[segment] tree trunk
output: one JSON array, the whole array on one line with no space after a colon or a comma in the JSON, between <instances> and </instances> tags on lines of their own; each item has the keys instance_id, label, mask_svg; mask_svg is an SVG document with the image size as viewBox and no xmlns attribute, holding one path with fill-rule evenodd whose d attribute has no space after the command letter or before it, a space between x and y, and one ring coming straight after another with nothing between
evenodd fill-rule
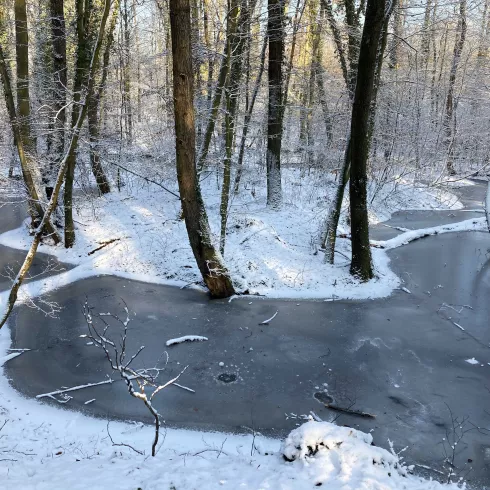
<instances>
[{"instance_id":1,"label":"tree trunk","mask_svg":"<svg viewBox=\"0 0 490 490\"><path fill-rule=\"evenodd\" d=\"M255 103L259 91L264 68L268 41L267 34L264 37L260 58L259 67L251 99L247 111L245 115L241 139L237 164L237 170L234 185L234 194L238 193L243 167L243 162L246 140L248 133Z\"/></svg>"},{"instance_id":2,"label":"tree trunk","mask_svg":"<svg viewBox=\"0 0 490 490\"><path fill-rule=\"evenodd\" d=\"M90 11L92 7L92 1L76 0L76 20L77 42L77 50L73 91L73 102L71 127L75 129L80 113L80 108L81 94L83 87L87 80L87 74L90 62L89 43L89 25ZM75 239L75 228L73 218L73 189L76 160L76 152L77 146L68 156L66 175L65 175L64 198L65 227L64 234L65 247L70 248L74 245Z\"/></svg>"},{"instance_id":3,"label":"tree trunk","mask_svg":"<svg viewBox=\"0 0 490 490\"><path fill-rule=\"evenodd\" d=\"M221 102L222 94L226 84L229 71L231 54L230 49L230 40L235 33L230 29L236 28L236 23L234 24L227 21L227 30L225 43L225 47L221 63L220 71L218 77L217 87L216 87L205 132L202 146L200 150L197 168L199 174L201 173L205 165L212 137L214 131L219 109Z\"/></svg>"},{"instance_id":4,"label":"tree trunk","mask_svg":"<svg viewBox=\"0 0 490 490\"><path fill-rule=\"evenodd\" d=\"M281 168L281 151L283 127L283 117L284 111L283 102L282 73L284 53L284 40L285 36L284 27L284 0L268 0L268 30L269 54L268 73L269 79L268 118L267 147L266 161L267 165L267 206L274 209L280 208L282 201Z\"/></svg>"},{"instance_id":5,"label":"tree trunk","mask_svg":"<svg viewBox=\"0 0 490 490\"><path fill-rule=\"evenodd\" d=\"M197 264L211 295L217 298L229 297L235 293L231 280L223 262L221 255L213 245L207 216L200 189L196 165L195 142L195 125L193 99L193 77L191 43L190 0L169 0L172 45L174 108L177 173L183 213L190 242Z\"/></svg>"},{"instance_id":6,"label":"tree trunk","mask_svg":"<svg viewBox=\"0 0 490 490\"><path fill-rule=\"evenodd\" d=\"M29 40L27 19L26 0L15 0L15 23L16 45L16 63L17 85L17 112L19 129L25 151L34 155L36 152L36 144L31 132L30 109L29 76Z\"/></svg>"},{"instance_id":7,"label":"tree trunk","mask_svg":"<svg viewBox=\"0 0 490 490\"><path fill-rule=\"evenodd\" d=\"M130 8L128 4L128 0L123 0L122 6L123 38L123 63L122 68L123 86L122 95L124 111L125 134L126 142L129 147L132 144L133 132L132 109L131 90L131 81L130 68L131 56L130 52L131 48L130 43L130 22L129 18L130 14Z\"/></svg>"},{"instance_id":8,"label":"tree trunk","mask_svg":"<svg viewBox=\"0 0 490 490\"><path fill-rule=\"evenodd\" d=\"M322 62L323 48L321 23L325 14L324 8L321 6L320 13L320 19L318 19L316 28L315 37L316 46L315 47L315 55L313 58L313 69L315 72L315 77L319 99L322 109L328 145L332 144L333 135L332 131L333 127L327 101L323 78L323 69Z\"/></svg>"},{"instance_id":9,"label":"tree trunk","mask_svg":"<svg viewBox=\"0 0 490 490\"><path fill-rule=\"evenodd\" d=\"M459 14L456 38L453 53L453 58L450 73L448 90L446 100L446 108L444 120L445 137L447 150L447 156L446 165L449 175L453 175L456 173L454 167L453 159L454 145L454 141L456 130L454 122L454 89L457 71L465 41L467 28L466 17L466 0L459 0Z\"/></svg>"},{"instance_id":10,"label":"tree trunk","mask_svg":"<svg viewBox=\"0 0 490 490\"><path fill-rule=\"evenodd\" d=\"M92 171L96 181L99 192L102 195L110 192L110 184L100 161L99 140L101 113L101 103L104 95L109 67L110 55L114 39L114 34L119 12L119 0L116 0L113 10L111 21L108 29L102 63L102 73L100 82L95 92L88 102L88 115L87 113L90 149L90 159Z\"/></svg>"},{"instance_id":11,"label":"tree trunk","mask_svg":"<svg viewBox=\"0 0 490 490\"><path fill-rule=\"evenodd\" d=\"M31 218L33 226L39 225L43 220L44 211L42 207L34 180L32 174L32 170L36 164L31 154L25 151L23 140L21 136L20 128L15 107L13 93L11 83L11 76L8 63L6 59L2 44L0 42L0 77L2 81L7 110L11 127L18 153L24 182L26 187L28 200L28 208ZM60 242L60 238L56 230L48 218L43 227L42 232L47 236L51 237L56 245ZM0 23L1 28L3 25L3 17ZM2 14L0 8L0 16Z\"/></svg>"},{"instance_id":12,"label":"tree trunk","mask_svg":"<svg viewBox=\"0 0 490 490\"><path fill-rule=\"evenodd\" d=\"M293 30L292 35L290 52L289 61L286 68L283 99L284 111L286 110L287 103L289 91L289 88L296 47L297 41L297 35L299 28L301 24L301 20L307 3L305 0L300 10L301 0L297 0L295 17L293 25Z\"/></svg>"},{"instance_id":13,"label":"tree trunk","mask_svg":"<svg viewBox=\"0 0 490 490\"><path fill-rule=\"evenodd\" d=\"M28 200L28 210L31 217L32 226L38 226L42 220L44 212L39 193L36 178L37 170L38 170L34 156L26 147L22 134L22 130L28 131L28 142L32 143L30 136L30 127L23 125L24 121L18 116L14 100L14 95L11 82L12 78L8 62L2 45L0 41L0 77L2 81L5 101L8 115L14 139L14 143L17 149ZM49 220L47 220L42 232L46 235L51 237L56 244L60 242L60 237ZM25 24L20 23L16 24L16 33L18 28L20 36L26 41L27 32L23 32ZM0 30L5 31L5 11L0 7ZM21 94L23 89L25 94L25 86L21 87ZM20 18L23 14L19 12ZM28 82L27 84L27 95L28 93ZM29 99L27 104L29 107Z\"/></svg>"},{"instance_id":14,"label":"tree trunk","mask_svg":"<svg viewBox=\"0 0 490 490\"><path fill-rule=\"evenodd\" d=\"M375 89L376 71L382 68L376 64L386 20L386 0L368 0L360 47L356 85L353 103L351 123L350 152L351 169L350 174L350 201L351 223L352 258L350 272L365 282L373 277L373 271L369 239L367 197L367 164L369 148L369 122Z\"/></svg>"},{"instance_id":15,"label":"tree trunk","mask_svg":"<svg viewBox=\"0 0 490 490\"><path fill-rule=\"evenodd\" d=\"M349 181L350 175L352 143L351 136L349 132L344 159L340 173L340 177L333 202L321 238L322 247L326 249L325 254L325 262L332 264L334 263L334 258L336 239L336 235L346 186ZM379 87L382 67L382 63L386 46L387 40L389 16L390 16L396 0L394 0L391 5L390 9L385 16L381 37L375 58L374 69L374 78L368 122L368 127L366 135L367 139L367 156L369 153L374 129L376 106L377 95Z\"/></svg>"},{"instance_id":16,"label":"tree trunk","mask_svg":"<svg viewBox=\"0 0 490 490\"><path fill-rule=\"evenodd\" d=\"M238 0L231 0L231 8L228 14L229 21L239 24L231 29L234 33L230 40L230 49L233 54L230 71L229 81L226 92L225 135L225 158L223 164L223 181L220 208L221 225L220 242L220 253L224 254L225 243L226 239L226 230L228 215L228 209L231 180L231 164L234 151L235 131L236 115L238 106L239 92L239 86L241 78L243 61L243 56L246 39L245 38L249 15L246 0L242 0L240 5ZM241 12L238 18L238 11Z\"/></svg>"},{"instance_id":17,"label":"tree trunk","mask_svg":"<svg viewBox=\"0 0 490 490\"><path fill-rule=\"evenodd\" d=\"M51 112L54 123L52 130L48 168L46 173L43 177L43 181L47 198L50 199L52 193L58 165L64 153L66 113L66 98L67 76L66 51L66 36L64 12L64 0L50 0L51 29L52 47L53 54L52 59L53 75L52 106Z\"/></svg>"}]
</instances>

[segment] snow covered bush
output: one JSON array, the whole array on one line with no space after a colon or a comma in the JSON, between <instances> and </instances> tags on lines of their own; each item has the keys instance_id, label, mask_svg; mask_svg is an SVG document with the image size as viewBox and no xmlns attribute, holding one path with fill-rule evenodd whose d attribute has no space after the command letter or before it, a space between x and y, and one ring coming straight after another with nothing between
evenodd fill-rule
<instances>
[{"instance_id":1,"label":"snow covered bush","mask_svg":"<svg viewBox=\"0 0 490 490\"><path fill-rule=\"evenodd\" d=\"M355 490L364 489L429 489L444 488L439 482L423 480L409 474L412 468L404 465L398 455L394 453L373 445L373 439L371 435L348 427L340 427L327 422L309 421L292 431L281 446L281 452L285 460L298 466L298 472L307 472L310 480L318 486L335 489L346 488ZM445 488L458 488L452 485Z\"/></svg>"}]
</instances>

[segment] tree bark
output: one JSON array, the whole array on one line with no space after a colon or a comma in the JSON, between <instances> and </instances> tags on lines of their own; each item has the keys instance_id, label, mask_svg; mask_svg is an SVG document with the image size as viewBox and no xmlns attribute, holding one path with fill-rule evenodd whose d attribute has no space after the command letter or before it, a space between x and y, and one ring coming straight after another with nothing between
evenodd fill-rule
<instances>
[{"instance_id":1,"label":"tree bark","mask_svg":"<svg viewBox=\"0 0 490 490\"><path fill-rule=\"evenodd\" d=\"M201 274L212 296L218 298L228 297L235 293L231 280L223 262L221 255L212 244L211 233L205 208L200 189L196 165L195 136L195 124L193 100L193 77L191 43L190 0L169 0L172 46L175 133L176 139L176 151L177 173L183 213L191 247Z\"/></svg>"},{"instance_id":2,"label":"tree bark","mask_svg":"<svg viewBox=\"0 0 490 490\"><path fill-rule=\"evenodd\" d=\"M87 81L87 74L90 61L89 44L89 27L90 12L93 7L91 0L76 0L76 21L77 43L77 50L73 90L74 94L73 97L72 120L71 125L73 130L76 126L80 113L80 107L81 93L84 85ZM76 148L69 154L65 178L64 195L64 207L65 219L64 240L66 248L71 248L75 242L75 228L73 218L73 189L76 160Z\"/></svg>"},{"instance_id":3,"label":"tree bark","mask_svg":"<svg viewBox=\"0 0 490 490\"><path fill-rule=\"evenodd\" d=\"M95 178L99 192L102 195L111 192L109 181L105 173L100 160L99 141L101 110L101 103L104 95L109 68L109 64L111 51L113 45L115 29L119 12L119 0L117 0L114 6L110 23L107 34L102 63L102 70L101 79L96 90L92 96L88 101L88 111L87 115L90 147L90 159L92 171Z\"/></svg>"},{"instance_id":4,"label":"tree bark","mask_svg":"<svg viewBox=\"0 0 490 490\"><path fill-rule=\"evenodd\" d=\"M283 76L284 40L285 36L284 27L284 0L268 0L268 28L269 55L268 72L269 80L267 150L266 158L267 170L267 206L273 209L279 208L282 203L281 162L281 153L284 109L283 104Z\"/></svg>"},{"instance_id":5,"label":"tree bark","mask_svg":"<svg viewBox=\"0 0 490 490\"><path fill-rule=\"evenodd\" d=\"M52 108L51 112L54 123L52 130L53 132L50 140L49 163L46 174L43 177L43 181L47 198L50 199L53 191L54 181L56 177L56 171L60 161L64 154L66 110L67 65L66 60L66 35L64 11L64 0L50 0L51 27L53 80L52 99Z\"/></svg>"},{"instance_id":6,"label":"tree bark","mask_svg":"<svg viewBox=\"0 0 490 490\"><path fill-rule=\"evenodd\" d=\"M15 0L14 9L15 15L16 53L17 96L17 111L19 130L24 145L25 151L34 155L36 151L35 139L32 137L30 115L29 67L29 41L26 4L26 0Z\"/></svg>"},{"instance_id":7,"label":"tree bark","mask_svg":"<svg viewBox=\"0 0 490 490\"><path fill-rule=\"evenodd\" d=\"M2 45L0 44L0 77L2 81L7 110L11 127L18 153L24 182L26 186L28 201L28 208L31 218L33 226L37 226L43 219L44 212L32 174L32 170L36 164L31 154L25 151L23 139L22 139L16 111L11 83L11 76L9 68ZM48 219L43 227L43 233L52 238L55 244L60 243L60 237L51 222ZM3 18L1 23L3 24Z\"/></svg>"},{"instance_id":8,"label":"tree bark","mask_svg":"<svg viewBox=\"0 0 490 490\"><path fill-rule=\"evenodd\" d=\"M461 56L465 41L467 29L466 16L466 0L459 0L459 15L455 43L453 53L453 58L451 66L448 89L446 100L446 107L444 121L445 136L447 151L447 156L446 165L449 175L454 175L456 172L454 168L453 156L454 148L454 141L456 130L454 122L454 89L458 67L460 62Z\"/></svg>"},{"instance_id":9,"label":"tree bark","mask_svg":"<svg viewBox=\"0 0 490 490\"><path fill-rule=\"evenodd\" d=\"M234 193L237 194L238 192L243 169L243 162L246 140L248 133L255 103L259 90L264 69L268 40L267 35L265 35L260 56L259 68L252 95L247 111L245 115L241 139L237 164L237 170L234 185Z\"/></svg>"},{"instance_id":10,"label":"tree bark","mask_svg":"<svg viewBox=\"0 0 490 490\"><path fill-rule=\"evenodd\" d=\"M356 85L353 103L351 123L350 152L351 169L350 174L350 201L352 250L351 273L364 281L370 280L373 276L372 260L369 239L367 200L367 164L369 149L369 122L373 100L375 93L376 63L386 21L386 0L368 0L362 36L360 46ZM382 69L379 65L378 70Z\"/></svg>"},{"instance_id":11,"label":"tree bark","mask_svg":"<svg viewBox=\"0 0 490 490\"><path fill-rule=\"evenodd\" d=\"M245 43L245 34L248 22L248 9L246 4L246 0L241 0L240 5L238 0L232 0L230 12L228 14L228 18L231 22L239 24L231 29L234 33L230 41L230 49L233 54L230 70L229 81L227 85L226 94L225 133L225 156L223 164L223 181L220 208L221 225L220 242L220 253L224 254L228 213L229 198L231 183L231 164L234 151L235 131L236 115L238 107L239 93L239 86L241 78Z\"/></svg>"},{"instance_id":12,"label":"tree bark","mask_svg":"<svg viewBox=\"0 0 490 490\"><path fill-rule=\"evenodd\" d=\"M28 143L32 143L30 136L30 127L23 126L23 121L18 116L14 100L14 95L11 82L12 78L8 62L2 45L0 42L0 77L2 81L5 101L10 124L14 139L14 143L17 149L23 177L27 193L29 215L31 216L32 226L36 228L42 220L44 213L37 184L36 176L38 169L33 153L27 147L22 135L22 131L28 131ZM60 242L60 237L50 221L48 220L43 228L43 234L51 237L56 244ZM4 9L0 8L0 30L5 29ZM18 24L22 35L23 36L28 34L22 32L22 24Z\"/></svg>"},{"instance_id":13,"label":"tree bark","mask_svg":"<svg viewBox=\"0 0 490 490\"><path fill-rule=\"evenodd\" d=\"M205 165L212 137L214 131L223 92L225 88L229 71L231 54L230 41L234 34L233 29L236 29L236 23L230 23L228 20L226 34L225 47L218 76L218 80L210 110L211 110L206 127L202 145L200 150L197 168L199 174L201 173Z\"/></svg>"}]
</instances>

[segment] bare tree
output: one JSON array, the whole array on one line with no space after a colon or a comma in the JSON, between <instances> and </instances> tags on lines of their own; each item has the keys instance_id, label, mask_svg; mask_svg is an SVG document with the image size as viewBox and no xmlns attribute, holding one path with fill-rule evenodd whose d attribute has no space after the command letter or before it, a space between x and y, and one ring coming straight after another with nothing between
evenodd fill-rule
<instances>
[{"instance_id":1,"label":"bare tree","mask_svg":"<svg viewBox=\"0 0 490 490\"><path fill-rule=\"evenodd\" d=\"M191 44L191 28L189 0L170 0L170 17L172 41L174 104L177 173L183 213L190 242L198 267L207 286L212 296L218 298L228 297L234 294L234 289L221 255L213 246L207 215L202 197L196 168L195 129L193 98L193 78Z\"/></svg>"},{"instance_id":2,"label":"bare tree","mask_svg":"<svg viewBox=\"0 0 490 490\"><path fill-rule=\"evenodd\" d=\"M355 93L353 102L349 148L351 165L350 189L351 232L352 248L351 273L365 281L373 277L371 253L369 239L369 229L367 203L367 162L369 154L369 120L372 115L372 106L376 93L376 72L381 70L382 59L379 58L379 50L383 48L383 35L391 10L390 4L383 0L367 0L366 14L360 46Z\"/></svg>"},{"instance_id":3,"label":"bare tree","mask_svg":"<svg viewBox=\"0 0 490 490\"><path fill-rule=\"evenodd\" d=\"M56 206L57 201L62 185L64 181L70 159L74 154L77 147L81 129L87 113L87 100L94 88L94 80L105 31L106 22L110 12L111 0L105 0L104 8L98 30L97 37L88 70L88 83L86 91L82 94L80 94L78 119L72 131L70 142L64 157L60 163L57 177L51 197L39 225L35 231L31 245L20 269L15 279L7 300L6 308L0 319L0 330L6 322L16 302L19 290L32 264L44 231ZM5 65L3 53L0 45L0 68Z\"/></svg>"},{"instance_id":4,"label":"bare tree","mask_svg":"<svg viewBox=\"0 0 490 490\"><path fill-rule=\"evenodd\" d=\"M444 123L445 134L447 150L447 157L446 164L447 170L450 175L454 175L456 172L454 168L453 158L454 146L454 141L456 130L456 126L454 118L454 110L455 106L454 97L454 90L457 72L465 42L467 29L466 12L466 0L459 0L459 13L457 25L457 30L449 79L449 83L446 100Z\"/></svg>"},{"instance_id":5,"label":"bare tree","mask_svg":"<svg viewBox=\"0 0 490 490\"><path fill-rule=\"evenodd\" d=\"M284 18L284 11L285 7L284 0L268 0L268 27L269 57L268 70L269 84L267 146L266 160L267 170L267 205L274 209L280 207L282 200L281 165L281 153L284 109L283 104L283 62L285 45Z\"/></svg>"},{"instance_id":6,"label":"bare tree","mask_svg":"<svg viewBox=\"0 0 490 490\"><path fill-rule=\"evenodd\" d=\"M130 318L128 307L124 305L125 316L124 320L115 314L109 313L94 315L93 310L86 300L83 307L83 313L88 329L88 335L84 336L91 340L94 346L99 347L103 352L113 371L117 373L125 383L130 396L142 401L154 419L155 432L151 448L152 457L156 455L161 423L159 414L153 404L153 400L155 396L169 386L175 383L186 370L187 366L176 376L161 385L158 378L163 368L158 368L158 363L153 368L137 369L133 367L133 363L144 350L144 346L140 346L131 357L127 357L128 329ZM108 319L112 319L121 331L119 342L113 341L109 334L110 324ZM96 325L98 320L102 326ZM111 330L116 329L113 324Z\"/></svg>"}]
</instances>

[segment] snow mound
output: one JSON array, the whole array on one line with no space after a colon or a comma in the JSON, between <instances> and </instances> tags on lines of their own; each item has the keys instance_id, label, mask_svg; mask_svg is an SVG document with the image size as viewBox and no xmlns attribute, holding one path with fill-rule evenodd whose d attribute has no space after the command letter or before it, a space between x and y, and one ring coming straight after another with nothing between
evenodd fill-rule
<instances>
[{"instance_id":1,"label":"snow mound","mask_svg":"<svg viewBox=\"0 0 490 490\"><path fill-rule=\"evenodd\" d=\"M321 485L327 482L338 481L349 481L349 488L419 488L408 483L407 478L410 468L404 465L396 454L372 445L372 435L350 428L337 426L327 422L309 421L291 432L280 448L285 461L294 462L307 467L311 478L316 485Z\"/></svg>"}]
</instances>

